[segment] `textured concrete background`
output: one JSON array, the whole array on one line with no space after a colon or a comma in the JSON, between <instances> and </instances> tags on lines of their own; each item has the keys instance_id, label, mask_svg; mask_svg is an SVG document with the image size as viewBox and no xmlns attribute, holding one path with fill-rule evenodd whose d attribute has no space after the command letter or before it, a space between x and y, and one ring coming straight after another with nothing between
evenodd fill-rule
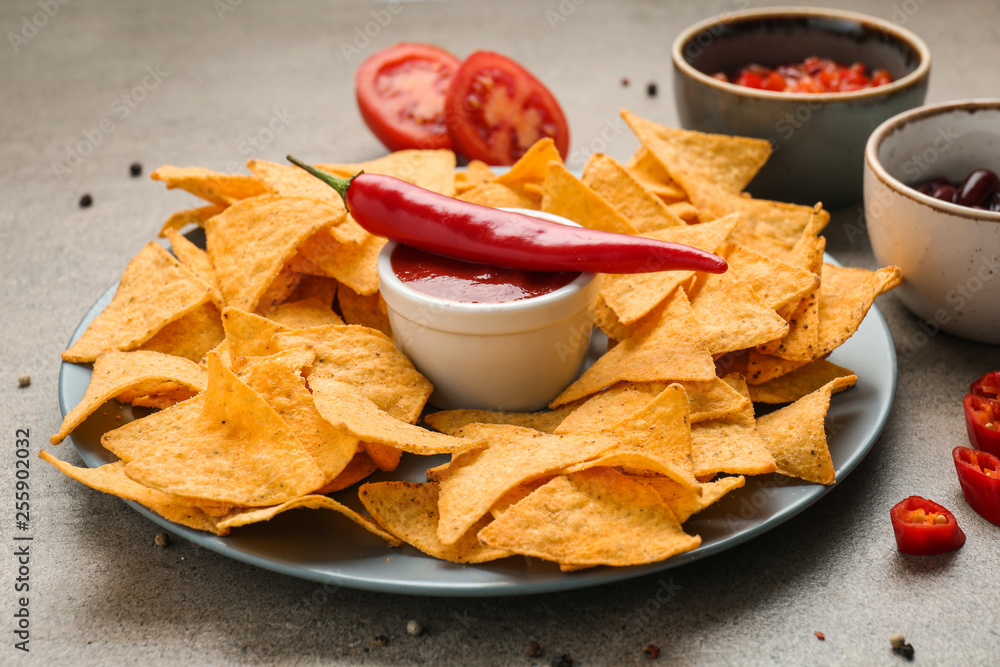
<instances>
[{"instance_id":1,"label":"textured concrete background","mask_svg":"<svg viewBox=\"0 0 1000 667\"><path fill-rule=\"evenodd\" d=\"M226 169L253 156L247 142L280 115L284 126L255 156L279 161L288 152L315 161L361 161L383 152L355 111L352 74L362 56L402 39L435 42L462 56L479 47L503 51L521 61L552 87L571 121L575 156L599 148L624 161L637 145L628 131L602 145L600 137L621 106L669 124L677 121L670 92L669 46L679 30L698 19L758 3L740 2L408 2L349 63L341 51L385 4L360 2L68 2L36 31L24 28L45 2L29 0L0 4L0 260L5 311L0 328L0 664L546 664L565 652L578 664L644 664L643 645L659 643L662 664L758 663L895 664L887 638L905 632L922 664L991 664L998 660L1000 530L966 508L948 454L965 440L960 401L968 381L1000 365L1000 349L940 335L924 338L919 324L891 294L880 299L900 356L897 400L880 441L852 475L810 510L763 536L715 557L659 575L577 592L506 599L428 599L327 588L244 565L178 540L165 549L153 546L156 527L113 498L89 490L32 459L31 653L14 650L13 468L15 428L30 429L32 453L44 448L61 421L56 395L59 355L82 316L168 216L194 199L127 174L130 162L141 161L147 173L162 163ZM935 57L928 101L1000 94L997 2L858 1L837 5L899 20L925 38ZM970 539L961 551L916 560L896 553L887 517L890 506L911 493L934 498L955 510ZM873 267L867 238L843 231L860 220L856 207L835 213L827 250L847 265ZM61 177L52 166L83 140L94 146ZM525 658L522 647L533 638L545 649L542 658ZM404 626L415 617L428 628L422 637L409 637ZM654 602L663 579L674 591L665 605ZM564 12L566 20L551 27L545 12ZM76 207L83 192L93 193L93 208ZM57 456L80 462L69 442ZM31 373L31 387L17 389L20 373ZM647 98L645 84L657 81L660 95ZM373 634L389 637L386 647L371 644Z\"/></svg>"}]
</instances>

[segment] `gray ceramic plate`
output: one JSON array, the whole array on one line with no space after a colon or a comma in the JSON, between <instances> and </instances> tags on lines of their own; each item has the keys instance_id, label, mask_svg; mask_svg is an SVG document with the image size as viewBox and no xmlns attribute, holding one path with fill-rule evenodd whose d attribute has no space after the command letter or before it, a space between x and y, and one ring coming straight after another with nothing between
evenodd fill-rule
<instances>
[{"instance_id":1,"label":"gray ceramic plate","mask_svg":"<svg viewBox=\"0 0 1000 667\"><path fill-rule=\"evenodd\" d=\"M200 546L229 557L287 575L346 587L404 594L443 596L491 596L532 594L594 586L663 571L715 554L762 535L808 507L836 487L803 483L778 475L747 477L747 484L684 524L688 532L701 535L703 541L698 549L659 563L625 568L598 567L564 575L555 565L536 559L514 557L478 566L463 566L433 559L408 546L393 549L337 513L303 509L287 512L266 523L239 528L223 538L175 525L134 502L126 501L132 508L155 523ZM890 331L878 308L874 306L856 334L830 357L831 361L860 372L856 388L833 397L827 420L828 439L839 483L851 472L875 443L892 406L896 383L896 359ZM85 463L94 468L115 459L99 445L101 434L147 412L111 402L80 426L71 437ZM63 363L60 371L59 398L63 415L81 400L90 379L90 367ZM425 468L447 461L448 456L422 457L406 455L395 473L382 473L368 479L401 479L423 482ZM95 303L74 333L73 341L109 303L118 284L114 284ZM333 495L338 500L361 511L355 488Z\"/></svg>"}]
</instances>

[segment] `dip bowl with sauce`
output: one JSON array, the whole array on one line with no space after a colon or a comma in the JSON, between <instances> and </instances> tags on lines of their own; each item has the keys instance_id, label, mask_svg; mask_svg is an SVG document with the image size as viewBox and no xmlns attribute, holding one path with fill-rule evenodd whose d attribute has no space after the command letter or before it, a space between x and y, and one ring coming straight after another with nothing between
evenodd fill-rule
<instances>
[{"instance_id":1,"label":"dip bowl with sauce","mask_svg":"<svg viewBox=\"0 0 1000 667\"><path fill-rule=\"evenodd\" d=\"M866 146L864 183L865 219L874 257L880 265L899 265L905 280L894 292L911 311L926 322L920 336L940 330L975 341L1000 344L1000 212L961 205L919 191L917 187L938 178L957 183L975 170L1000 171L1000 99L956 101L922 107L890 118L873 132Z\"/></svg>"},{"instance_id":2,"label":"dip bowl with sauce","mask_svg":"<svg viewBox=\"0 0 1000 667\"><path fill-rule=\"evenodd\" d=\"M930 72L930 51L920 38L893 22L862 14L822 8L773 7L756 10L729 12L685 29L673 43L674 93L680 123L685 129L766 139L772 143L773 154L747 189L753 196L808 205L821 201L829 210L861 201L863 154L868 135L880 123L898 113L924 103ZM773 68L783 64L800 63L813 56L831 59L844 66L860 63L870 72L887 69L891 83L844 92L803 93L751 88L714 77L721 72L734 81L734 75L753 63Z\"/></svg>"},{"instance_id":3,"label":"dip bowl with sauce","mask_svg":"<svg viewBox=\"0 0 1000 667\"><path fill-rule=\"evenodd\" d=\"M533 411L543 408L579 375L587 356L592 325L592 308L602 283L598 274L526 272L457 261L389 242L383 247L377 262L381 294L386 302L396 344L436 388L429 402L442 409L473 408L510 411ZM561 217L535 211L508 209L563 224L576 225Z\"/></svg>"}]
</instances>

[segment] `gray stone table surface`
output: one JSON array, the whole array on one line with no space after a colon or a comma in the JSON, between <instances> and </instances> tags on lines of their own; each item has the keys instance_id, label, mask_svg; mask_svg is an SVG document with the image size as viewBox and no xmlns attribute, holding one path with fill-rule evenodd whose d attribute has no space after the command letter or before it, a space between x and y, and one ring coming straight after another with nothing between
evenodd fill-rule
<instances>
[{"instance_id":1,"label":"gray stone table surface","mask_svg":"<svg viewBox=\"0 0 1000 667\"><path fill-rule=\"evenodd\" d=\"M4 306L0 338L0 664L546 664L565 653L577 664L645 664L644 645L659 644L661 664L899 664L888 638L899 631L912 641L921 664L995 664L999 661L1000 531L965 507L948 452L966 441L960 403L968 381L1000 365L1000 349L939 334L928 336L892 294L879 298L899 355L898 392L883 435L855 472L809 510L768 533L725 553L656 575L574 592L499 599L438 599L328 588L242 564L176 539L165 549L153 545L158 528L115 499L74 483L32 458L30 593L15 593L14 491L15 429L30 429L32 455L43 449L61 421L57 398L59 355L83 315L169 215L194 199L149 181L145 174L162 163L238 169L250 156L280 161L287 152L318 161L362 161L383 152L355 109L351 76L362 57L397 41L435 42L462 56L480 47L510 54L551 85L574 128L570 166L578 168L594 149L625 161L638 144L617 120L619 107L675 125L669 47L683 26L722 12L758 5L748 0L693 2L558 0L494 2L171 2L5 0L0 6L0 278ZM925 38L935 57L928 101L1000 95L1000 11L995 0L827 2L902 22ZM897 554L889 527L888 508L911 493L934 498L958 511L969 540L957 553L919 560ZM827 250L846 265L874 267L861 213L854 208L835 212ZM13 648L20 596L30 597L30 654ZM404 631L409 619L419 619L428 631L415 638ZM78 464L77 452L66 442L56 455ZM545 654L529 659L523 649L534 638ZM673 591L665 603L655 602L663 582ZM132 162L143 164L144 178L129 178ZM82 194L92 194L93 207L77 207ZM18 388L21 373L31 374L31 386ZM649 81L659 84L656 97L646 94Z\"/></svg>"}]
</instances>

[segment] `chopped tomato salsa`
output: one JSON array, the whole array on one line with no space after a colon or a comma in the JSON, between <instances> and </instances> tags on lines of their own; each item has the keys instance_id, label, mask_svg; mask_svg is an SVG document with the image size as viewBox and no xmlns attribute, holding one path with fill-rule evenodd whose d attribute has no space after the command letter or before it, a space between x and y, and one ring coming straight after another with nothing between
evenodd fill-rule
<instances>
[{"instance_id":1,"label":"chopped tomato salsa","mask_svg":"<svg viewBox=\"0 0 1000 667\"><path fill-rule=\"evenodd\" d=\"M818 93L847 92L880 86L892 82L892 75L886 69L877 69L869 74L865 65L861 63L855 63L849 66L838 63L830 59L813 56L805 59L804 63L786 64L771 68L757 64L750 64L731 77L722 72L712 75L716 79L750 88L780 92L805 93Z\"/></svg>"}]
</instances>

